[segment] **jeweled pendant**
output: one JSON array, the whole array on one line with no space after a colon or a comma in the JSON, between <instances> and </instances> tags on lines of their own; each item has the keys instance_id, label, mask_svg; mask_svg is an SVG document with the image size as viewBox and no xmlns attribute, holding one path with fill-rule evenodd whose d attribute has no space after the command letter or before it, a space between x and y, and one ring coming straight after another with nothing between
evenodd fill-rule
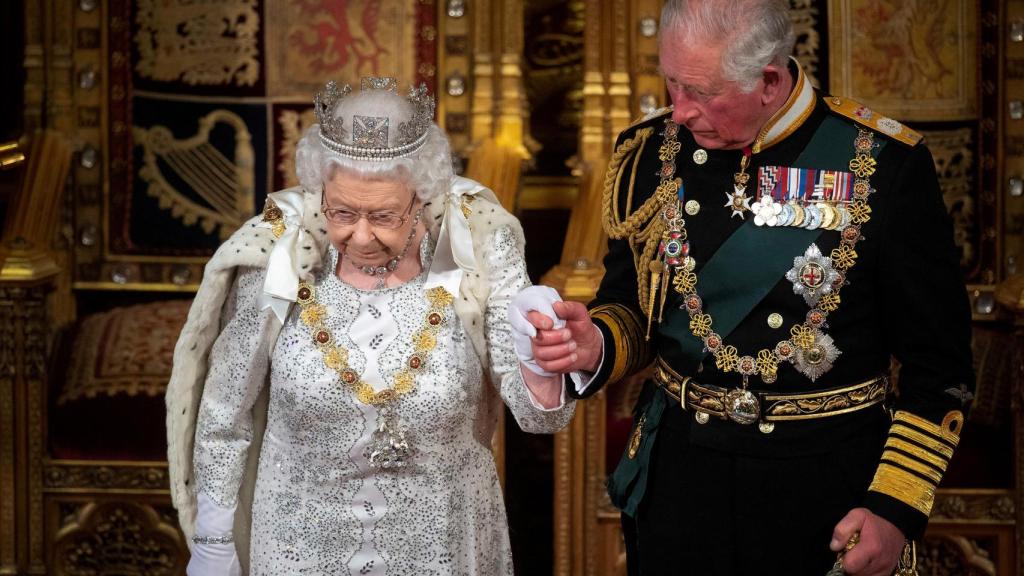
<instances>
[{"instance_id":1,"label":"jeweled pendant","mask_svg":"<svg viewBox=\"0 0 1024 576\"><path fill-rule=\"evenodd\" d=\"M407 439L405 430L394 411L392 407L383 407L379 409L377 429L373 432L363 455L369 462L372 468L382 470L402 469L408 466L415 455L415 450Z\"/></svg>"}]
</instances>

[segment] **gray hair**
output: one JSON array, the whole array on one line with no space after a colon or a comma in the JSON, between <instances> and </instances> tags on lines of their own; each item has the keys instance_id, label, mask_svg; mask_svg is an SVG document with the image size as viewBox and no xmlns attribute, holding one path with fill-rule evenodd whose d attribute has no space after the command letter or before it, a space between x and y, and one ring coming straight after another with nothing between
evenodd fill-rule
<instances>
[{"instance_id":1,"label":"gray hair","mask_svg":"<svg viewBox=\"0 0 1024 576\"><path fill-rule=\"evenodd\" d=\"M754 88L765 66L773 63L780 66L785 66L795 44L795 35L790 17L788 0L667 0L661 13L660 34L677 33L689 42L726 42L720 65L724 79L738 83L743 91L748 92Z\"/></svg>"},{"instance_id":2,"label":"gray hair","mask_svg":"<svg viewBox=\"0 0 1024 576\"><path fill-rule=\"evenodd\" d=\"M295 163L298 180L308 193L318 193L323 183L330 179L337 170L343 170L365 178L401 180L410 186L421 200L428 201L448 188L454 175L449 140L435 123L431 123L427 130L426 140L422 146L408 155L386 160L367 160L352 158L327 148L320 139L320 124L314 124L307 129L296 148ZM405 98L389 91L375 90L352 95L339 102L334 112L335 117L351 118L355 115L387 117L389 126L389 145L394 145L399 126L412 116L412 107Z\"/></svg>"}]
</instances>

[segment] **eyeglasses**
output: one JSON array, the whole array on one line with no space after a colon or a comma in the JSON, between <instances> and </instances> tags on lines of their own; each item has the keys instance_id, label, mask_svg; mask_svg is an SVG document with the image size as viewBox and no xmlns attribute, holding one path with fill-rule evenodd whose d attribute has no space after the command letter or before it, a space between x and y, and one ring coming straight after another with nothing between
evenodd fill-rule
<instances>
[{"instance_id":1,"label":"eyeglasses","mask_svg":"<svg viewBox=\"0 0 1024 576\"><path fill-rule=\"evenodd\" d=\"M361 212L346 208L328 207L323 197L324 191L322 187L322 203L321 210L327 220L333 224L347 226L355 225L361 218L365 218L372 227L382 229L398 229L406 222L414 204L416 197L414 193L408 207L401 214L390 211L383 211Z\"/></svg>"}]
</instances>

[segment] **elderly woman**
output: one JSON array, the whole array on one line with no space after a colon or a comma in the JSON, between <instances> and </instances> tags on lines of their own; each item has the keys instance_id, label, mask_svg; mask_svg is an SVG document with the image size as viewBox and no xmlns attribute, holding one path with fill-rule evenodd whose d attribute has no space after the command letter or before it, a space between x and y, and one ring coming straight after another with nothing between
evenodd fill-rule
<instances>
[{"instance_id":1,"label":"elderly woman","mask_svg":"<svg viewBox=\"0 0 1024 576\"><path fill-rule=\"evenodd\" d=\"M295 154L300 187L270 194L263 215L248 222L223 245L211 260L177 346L167 401L172 497L193 553L188 574L309 574L340 575L513 574L504 508L490 444L502 400L525 431L551 433L567 425L574 407L564 399L562 381L518 360L505 316L509 299L528 283L520 225L480 183L453 176L447 139L433 122L434 102L422 86L401 97L392 79L366 79L358 92L329 83L315 100L318 123L307 131Z\"/></svg>"}]
</instances>

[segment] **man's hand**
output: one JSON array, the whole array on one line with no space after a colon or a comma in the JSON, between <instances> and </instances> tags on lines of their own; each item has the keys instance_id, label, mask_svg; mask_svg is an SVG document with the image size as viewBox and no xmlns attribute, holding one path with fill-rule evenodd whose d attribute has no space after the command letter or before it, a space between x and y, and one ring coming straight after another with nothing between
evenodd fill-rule
<instances>
[{"instance_id":1,"label":"man's hand","mask_svg":"<svg viewBox=\"0 0 1024 576\"><path fill-rule=\"evenodd\" d=\"M554 320L534 310L527 313L527 318L537 331L537 335L531 340L532 352L536 363L546 371L563 374L577 371L596 372L601 362L602 350L602 337L600 331L592 321L585 306L579 302L562 301L551 304L558 319L564 321L564 326L557 328Z\"/></svg>"},{"instance_id":2,"label":"man's hand","mask_svg":"<svg viewBox=\"0 0 1024 576\"><path fill-rule=\"evenodd\" d=\"M896 567L905 542L905 536L895 525L864 508L854 508L835 527L830 547L835 552L842 550L853 535L859 531L859 542L843 556L843 568L848 576L891 576Z\"/></svg>"}]
</instances>

